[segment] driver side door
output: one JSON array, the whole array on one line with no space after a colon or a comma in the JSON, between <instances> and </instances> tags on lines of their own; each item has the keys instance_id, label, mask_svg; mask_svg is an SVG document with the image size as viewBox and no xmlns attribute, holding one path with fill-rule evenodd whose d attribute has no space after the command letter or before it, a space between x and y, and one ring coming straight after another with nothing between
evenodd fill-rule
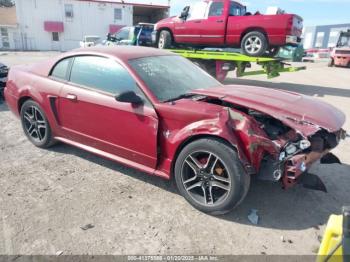
<instances>
[{"instance_id":1,"label":"driver side door","mask_svg":"<svg viewBox=\"0 0 350 262\"><path fill-rule=\"evenodd\" d=\"M190 7L188 14L186 18L176 18L174 26L174 35L176 43L180 43L201 44L201 38L202 24L207 9L208 3L204 1L203 2L199 2L192 5Z\"/></svg>"},{"instance_id":2,"label":"driver side door","mask_svg":"<svg viewBox=\"0 0 350 262\"><path fill-rule=\"evenodd\" d=\"M112 59L98 56L83 55L74 57L72 62L69 80L63 87L60 92L58 108L58 119L66 138L70 140L85 146L89 150L116 160L135 167L139 165L154 169L157 161L157 141L158 119L154 109L129 73L123 66ZM143 105L137 106L116 101L115 96L127 91L133 91L144 100Z\"/></svg>"}]
</instances>

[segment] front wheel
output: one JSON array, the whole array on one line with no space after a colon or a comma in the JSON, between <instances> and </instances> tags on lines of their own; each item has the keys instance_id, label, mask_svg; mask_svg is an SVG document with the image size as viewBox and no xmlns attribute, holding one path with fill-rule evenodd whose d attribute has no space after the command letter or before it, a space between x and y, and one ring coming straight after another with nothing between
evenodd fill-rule
<instances>
[{"instance_id":1,"label":"front wheel","mask_svg":"<svg viewBox=\"0 0 350 262\"><path fill-rule=\"evenodd\" d=\"M180 192L189 203L202 212L218 215L228 213L240 203L245 197L249 189L250 181L250 177L245 171L237 155L236 151L224 143L215 139L201 139L187 145L181 152L178 157L175 164L175 178L177 186Z\"/></svg>"},{"instance_id":2,"label":"front wheel","mask_svg":"<svg viewBox=\"0 0 350 262\"><path fill-rule=\"evenodd\" d=\"M171 48L172 44L172 37L170 32L165 30L164 30L160 32L158 43L158 48L161 49L167 49Z\"/></svg>"},{"instance_id":3,"label":"front wheel","mask_svg":"<svg viewBox=\"0 0 350 262\"><path fill-rule=\"evenodd\" d=\"M268 42L266 36L262 33L258 31L254 31L246 34L243 38L241 44L241 46L243 53L249 56L257 57L259 56L263 56L266 54L268 47Z\"/></svg>"}]
</instances>

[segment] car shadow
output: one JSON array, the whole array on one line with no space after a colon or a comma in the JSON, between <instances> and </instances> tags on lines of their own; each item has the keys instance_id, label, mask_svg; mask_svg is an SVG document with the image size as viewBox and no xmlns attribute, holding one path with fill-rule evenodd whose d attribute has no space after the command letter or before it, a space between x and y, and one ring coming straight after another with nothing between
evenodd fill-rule
<instances>
[{"instance_id":1,"label":"car shadow","mask_svg":"<svg viewBox=\"0 0 350 262\"><path fill-rule=\"evenodd\" d=\"M316 169L314 173L319 175L329 189L329 193L326 193L305 189L300 184L289 190L282 190L280 183L264 182L256 179L252 179L251 187L247 196L243 203L230 213L217 218L231 222L255 226L248 221L247 217L251 209L257 209L260 217L259 223L257 226L261 227L288 230L300 230L315 227L326 223L330 214L335 213L339 213L343 205L350 200L350 180L346 179L350 173L350 166L346 165L317 165ZM168 181L158 177L151 176L147 174L125 166L74 147L63 144L59 144L49 150L59 153L73 155L120 173L137 179L174 194L179 194L173 181ZM339 178L336 174L340 174Z\"/></svg>"},{"instance_id":2,"label":"car shadow","mask_svg":"<svg viewBox=\"0 0 350 262\"><path fill-rule=\"evenodd\" d=\"M229 84L242 85L258 86L262 87L269 88L279 89L287 91L295 92L306 95L313 96L323 97L328 95L333 96L346 97L350 97L350 89L344 89L332 87L319 86L311 85L297 84L284 82L276 83L268 81L256 80L247 79L233 78L227 78L224 82L224 84L229 85Z\"/></svg>"}]
</instances>

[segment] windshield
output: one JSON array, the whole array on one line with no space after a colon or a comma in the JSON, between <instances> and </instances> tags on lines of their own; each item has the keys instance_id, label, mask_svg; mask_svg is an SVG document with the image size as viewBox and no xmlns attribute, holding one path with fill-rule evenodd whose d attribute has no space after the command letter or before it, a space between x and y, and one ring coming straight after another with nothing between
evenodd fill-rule
<instances>
[{"instance_id":1,"label":"windshield","mask_svg":"<svg viewBox=\"0 0 350 262\"><path fill-rule=\"evenodd\" d=\"M213 78L197 66L188 60L180 56L171 55L169 56L161 56L140 58L128 61L131 66L138 74L152 92L160 102L168 101L189 93L196 89L206 89L221 85L218 81Z\"/></svg>"},{"instance_id":2,"label":"windshield","mask_svg":"<svg viewBox=\"0 0 350 262\"><path fill-rule=\"evenodd\" d=\"M340 36L342 37L340 38L338 46L341 47L350 47L350 35L342 35L344 36Z\"/></svg>"}]
</instances>

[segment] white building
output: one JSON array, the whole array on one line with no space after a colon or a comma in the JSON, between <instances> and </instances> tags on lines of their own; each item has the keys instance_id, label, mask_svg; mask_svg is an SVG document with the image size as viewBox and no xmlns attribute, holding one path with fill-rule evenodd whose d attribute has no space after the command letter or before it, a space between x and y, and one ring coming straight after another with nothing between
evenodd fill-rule
<instances>
[{"instance_id":1,"label":"white building","mask_svg":"<svg viewBox=\"0 0 350 262\"><path fill-rule=\"evenodd\" d=\"M82 41L83 37L88 35L99 36L103 40L108 33L113 33L124 26L131 26L140 22L149 22L154 23L168 15L170 2L169 0L135 0L131 1L113 0L16 0L18 32L23 50L50 50L67 51L79 47L79 42Z\"/></svg>"},{"instance_id":2,"label":"white building","mask_svg":"<svg viewBox=\"0 0 350 262\"><path fill-rule=\"evenodd\" d=\"M18 30L18 26L16 18L16 8L14 7L1 7L0 10L0 50L22 49L21 42L19 36Z\"/></svg>"}]
</instances>

